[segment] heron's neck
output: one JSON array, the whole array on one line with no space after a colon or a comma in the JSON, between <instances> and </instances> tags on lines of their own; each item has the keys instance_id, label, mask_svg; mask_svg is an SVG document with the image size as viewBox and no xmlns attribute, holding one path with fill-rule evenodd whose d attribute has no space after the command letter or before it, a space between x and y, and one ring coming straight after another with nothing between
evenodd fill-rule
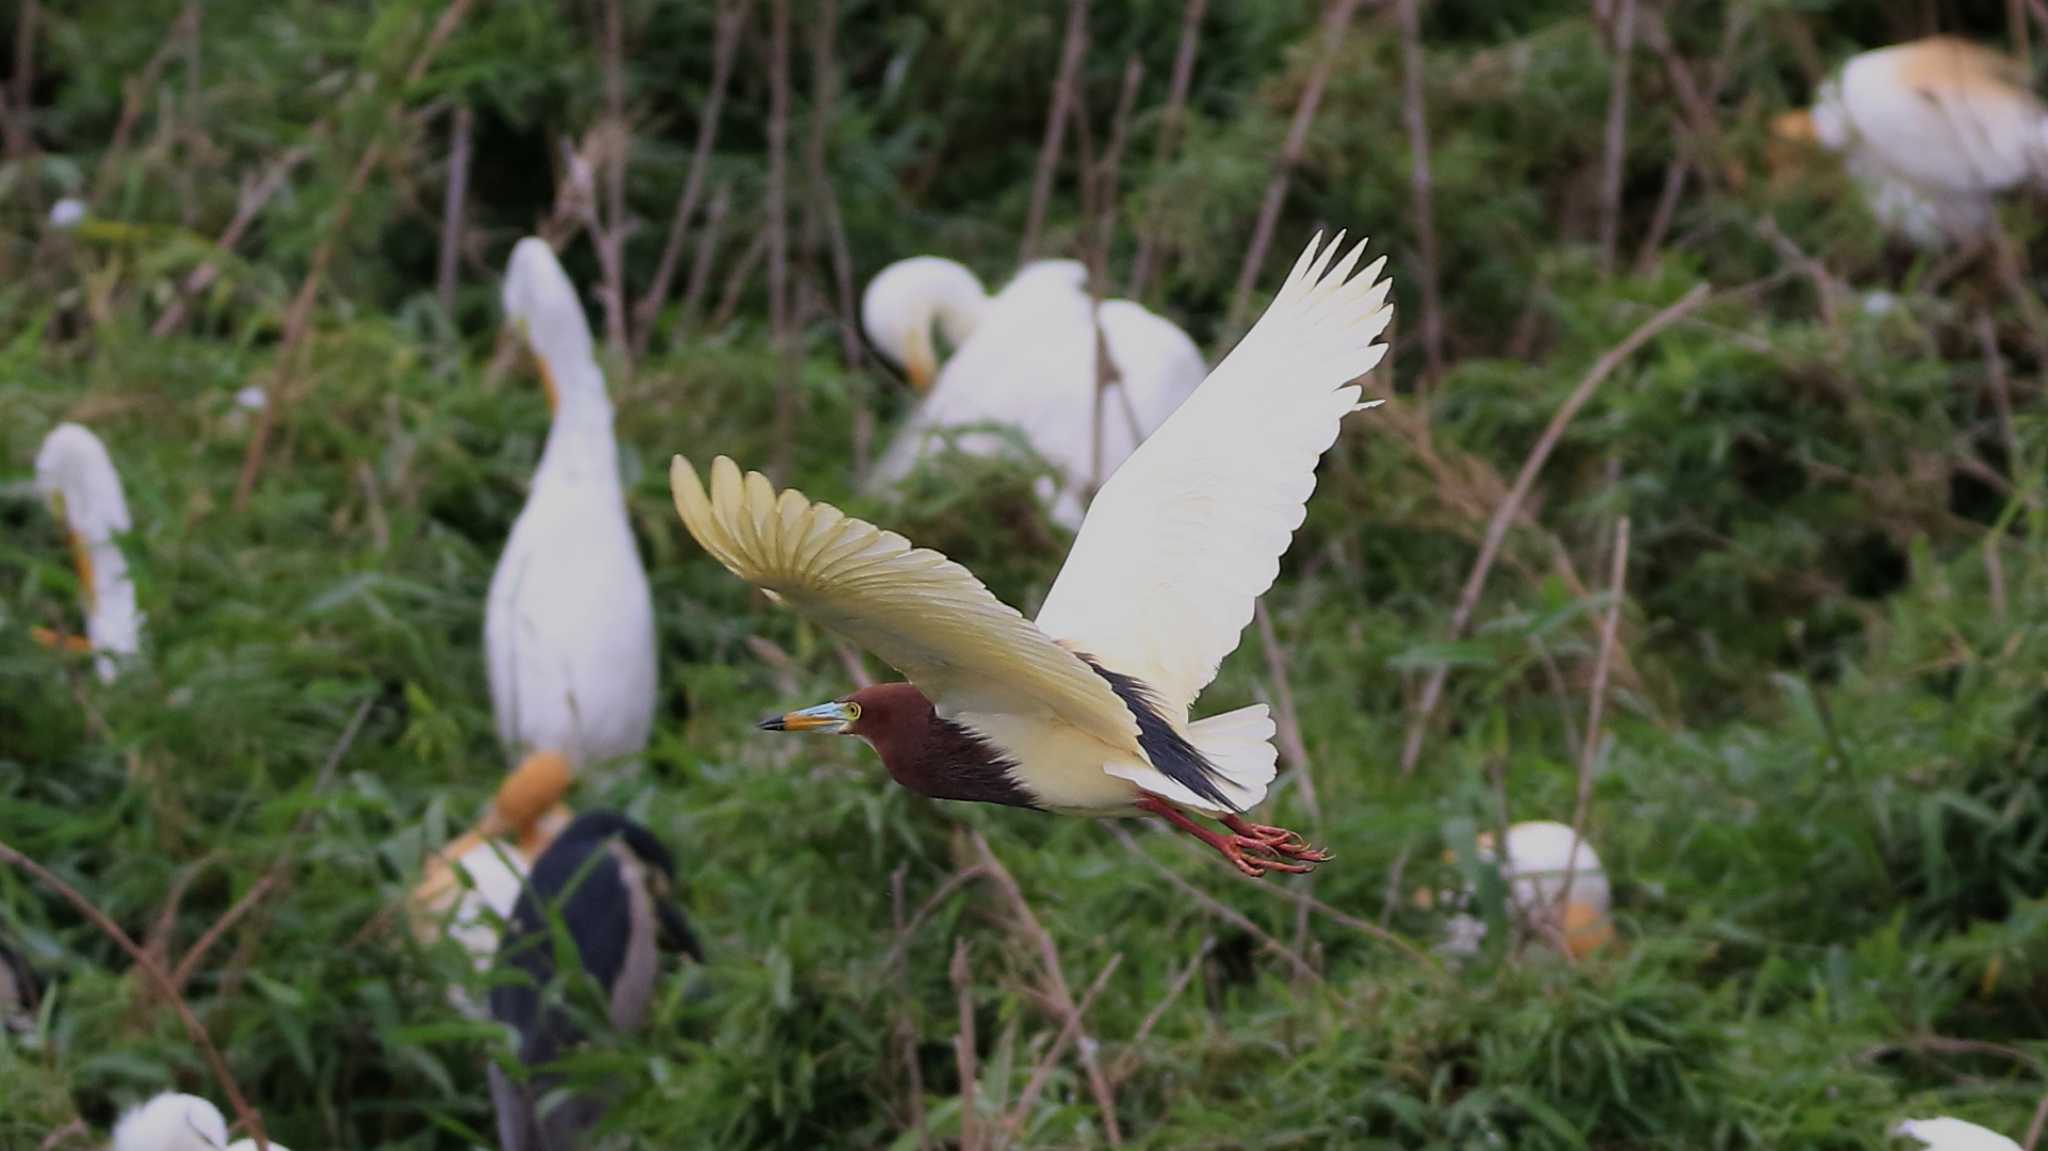
<instances>
[{"instance_id":1,"label":"heron's neck","mask_svg":"<svg viewBox=\"0 0 2048 1151\"><path fill-rule=\"evenodd\" d=\"M600 391L593 395L565 393L557 410L534 479L535 486L554 483L619 485L617 451L611 406Z\"/></svg>"},{"instance_id":2,"label":"heron's neck","mask_svg":"<svg viewBox=\"0 0 2048 1151\"><path fill-rule=\"evenodd\" d=\"M927 706L922 722L906 721L866 736L897 783L926 797L1036 808L1038 801L1015 780L1012 764L997 747L963 726L940 718Z\"/></svg>"}]
</instances>

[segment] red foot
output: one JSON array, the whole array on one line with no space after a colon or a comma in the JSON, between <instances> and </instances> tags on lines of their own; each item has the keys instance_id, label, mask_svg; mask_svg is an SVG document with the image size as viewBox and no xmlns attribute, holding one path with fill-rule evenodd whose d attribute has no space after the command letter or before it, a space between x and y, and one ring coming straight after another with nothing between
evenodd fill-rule
<instances>
[{"instance_id":1,"label":"red foot","mask_svg":"<svg viewBox=\"0 0 2048 1151\"><path fill-rule=\"evenodd\" d=\"M1225 836L1196 823L1185 811L1156 796L1145 794L1135 804L1140 810L1159 816L1174 826L1206 843L1247 876L1257 878L1269 871L1304 874L1331 857L1327 852L1309 846L1298 834L1279 827L1250 823L1231 813L1220 818L1233 834Z\"/></svg>"}]
</instances>

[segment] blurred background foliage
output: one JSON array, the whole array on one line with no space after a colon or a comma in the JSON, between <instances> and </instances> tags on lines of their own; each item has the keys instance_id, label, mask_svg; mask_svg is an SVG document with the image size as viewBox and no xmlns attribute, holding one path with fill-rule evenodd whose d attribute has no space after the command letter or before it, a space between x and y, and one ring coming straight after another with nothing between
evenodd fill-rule
<instances>
[{"instance_id":1,"label":"blurred background foliage","mask_svg":"<svg viewBox=\"0 0 2048 1151\"><path fill-rule=\"evenodd\" d=\"M1877 1147L1902 1114L1953 1112L2021 1137L2047 1088L2048 626L2038 278L1888 244L1832 164L1780 154L1765 127L1850 52L1941 30L2018 48L2008 7L1943 0L1637 1L1627 83L1615 89L1614 11L1561 0L1425 3L1406 46L1400 0L1352 6L1296 164L1281 164L1291 120L1330 43L1306 0L1208 0L1179 138L1161 143L1184 0L1091 4L1077 108L1036 251L1077 256L1093 247L1074 154L1105 149L1128 62L1141 66L1103 261L1120 293L1141 244L1155 253L1142 297L1218 353L1237 335L1230 299L1269 179L1290 176L1254 309L1312 229L1348 225L1392 258L1397 350L1367 389L1396 401L1347 427L1268 605L1276 651L1251 632L1210 696L1212 710L1290 692L1311 775L1285 774L1271 810L1337 852L1313 879L1248 883L1168 835L913 799L851 744L756 738L752 717L844 690L831 640L749 593L690 545L668 506L663 463L673 452L771 459L778 387L797 399L792 479L953 554L1027 608L1044 595L1065 543L1030 503L1028 466L942 460L889 509L852 495L859 461L908 407L905 389L844 339L833 233L842 229L851 287L902 255L944 253L998 284L1015 267L1070 8L1052 0L753 0L683 260L642 352L608 354L634 520L659 604L664 698L646 760L581 782L574 803L623 807L669 839L711 965L668 982L646 1033L599 1042L577 1073L632 1085L612 1124L640 1146L920 1147L961 1138L953 943L966 946L981 1120L1034 1147ZM482 1069L491 1034L444 1003L463 960L407 941L391 917L424 851L469 823L501 772L478 653L483 592L546 432L546 406L498 331L497 270L520 235L549 229L605 332L599 233L618 235L629 297L652 282L717 65L719 9L709 0L247 0L14 3L0 14L10 133L0 186L0 838L79 887L133 935L176 960L269 875L276 884L195 963L185 994L274 1136L295 1147L457 1148L490 1141ZM123 1105L170 1086L222 1098L178 1024L111 943L25 874L0 868L0 925L48 983L40 1031L0 1052L0 1147L89 1145ZM1583 762L1591 785L1588 827L1615 881L1620 941L1581 965L1501 946L1449 970L1385 939L1431 943L1441 925L1411 894L1458 880L1444 853L1478 826L1571 814ZM60 419L92 425L124 470L148 656L112 687L27 638L76 611L61 535L28 486L36 443ZM1114 1092L1113 1120L1069 1054L1026 1108L1018 1099L1058 1031L1038 948L998 888L974 883L907 935L895 926L975 859L971 828L1013 872L1079 993L1113 959L1081 1044ZM1559 407L1605 352L1699 283L1714 293L1613 369L1558 438L1462 636L1450 620L1492 515ZM776 130L785 129L793 320L778 339L763 261ZM1619 518L1628 518L1627 581L1601 739L1583 746ZM451 295L436 291L455 122L474 125ZM1603 254L1600 179L1614 90L1626 112L1614 252ZM266 386L276 423L247 501L236 496L256 418L233 398ZM789 6L789 118L774 123L772 12ZM1451 669L1411 773L1400 762L1425 679ZM1409 124L1425 119L1433 238L1421 233ZM1434 244L1442 364L1425 347L1424 250ZM2042 255L2032 202L2003 217L2021 255ZM210 260L218 272L166 332L183 281ZM91 205L75 231L44 223L62 196ZM228 252L214 244L244 205L252 218ZM303 332L292 304L316 273Z\"/></svg>"}]
</instances>

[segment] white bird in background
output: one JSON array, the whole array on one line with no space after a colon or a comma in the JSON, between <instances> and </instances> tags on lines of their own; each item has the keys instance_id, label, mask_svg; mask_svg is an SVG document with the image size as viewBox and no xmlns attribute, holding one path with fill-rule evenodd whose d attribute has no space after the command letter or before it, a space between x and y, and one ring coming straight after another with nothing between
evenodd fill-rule
<instances>
[{"instance_id":1,"label":"white bird in background","mask_svg":"<svg viewBox=\"0 0 2048 1151\"><path fill-rule=\"evenodd\" d=\"M111 1151L219 1151L227 1144L227 1126L221 1112L208 1100L192 1095L165 1092L157 1095L121 1116L113 1130Z\"/></svg>"},{"instance_id":2,"label":"white bird in background","mask_svg":"<svg viewBox=\"0 0 2048 1151\"><path fill-rule=\"evenodd\" d=\"M1345 416L1363 407L1358 380L1386 355L1379 338L1392 318L1379 260L1361 269L1363 243L1338 260L1342 237L1311 243L1258 323L1197 390L1103 487L1034 623L998 600L968 570L934 552L741 470L727 457L713 461L708 489L684 458L674 458L670 480L679 515L699 545L735 574L885 660L908 678L767 721L770 730L848 734L868 740L898 783L934 798L988 802L1079 815L1153 814L1210 846L1247 874L1306 870L1329 857L1290 831L1241 818L1264 799L1275 770L1274 725L1264 704L1194 720L1192 706L1241 637L1305 513L1320 456L1335 442ZM1218 820L1228 835L1199 824L1190 811Z\"/></svg>"},{"instance_id":3,"label":"white bird in background","mask_svg":"<svg viewBox=\"0 0 2048 1151\"><path fill-rule=\"evenodd\" d=\"M490 585L485 630L489 678L499 738L515 758L537 751L557 751L578 769L642 751L650 734L656 699L657 667L654 615L646 574L631 531L619 471L611 408L582 306L553 252L539 239L527 238L515 246L503 288L504 312L527 338L553 411L553 423L523 511L515 523Z\"/></svg>"},{"instance_id":4,"label":"white bird in background","mask_svg":"<svg viewBox=\"0 0 2048 1151\"><path fill-rule=\"evenodd\" d=\"M1813 108L1779 116L1772 129L1783 140L1813 140L1842 156L1880 222L1919 246L1934 247L1987 235L1995 221L1994 196L2023 186L2048 187L2048 110L2029 88L2029 78L2016 61L1983 46L1950 37L1934 37L1858 54L1821 86Z\"/></svg>"},{"instance_id":5,"label":"white bird in background","mask_svg":"<svg viewBox=\"0 0 2048 1151\"><path fill-rule=\"evenodd\" d=\"M890 264L869 283L862 301L862 322L874 347L900 367L924 398L877 465L873 480L885 485L901 481L944 430L998 425L1013 428L1062 475L1057 490L1042 491L1056 521L1075 531L1082 523L1085 492L1107 478L1200 385L1208 370L1200 351L1179 327L1130 300L1105 300L1100 311L1102 337L1122 382L1101 397L1099 458L1097 439L1096 325L1091 321L1086 267L1077 261L1057 260L1029 263L992 299L972 272L949 259L917 257ZM956 437L961 449L980 454L999 452L1004 437L985 430ZM955 351L940 373L933 335L935 326Z\"/></svg>"},{"instance_id":6,"label":"white bird in background","mask_svg":"<svg viewBox=\"0 0 2048 1151\"><path fill-rule=\"evenodd\" d=\"M1607 943L1614 935L1608 916L1611 899L1609 881L1592 845L1575 836L1570 825L1549 821L1524 821L1507 828L1506 860L1498 862L1501 876L1508 886L1508 909L1518 933L1527 938L1562 943L1574 957L1584 957ZM1466 911L1450 918L1444 950L1453 954L1476 954L1487 925ZM1498 860L1494 834L1484 831L1477 836L1476 855L1490 865ZM1469 904L1473 893L1465 892L1454 898Z\"/></svg>"},{"instance_id":7,"label":"white bird in background","mask_svg":"<svg viewBox=\"0 0 2048 1151\"><path fill-rule=\"evenodd\" d=\"M476 971L486 971L496 954L503 925L509 922L532 864L570 822L571 814L561 802L573 775L566 759L556 752L540 752L530 756L502 782L483 820L431 857L411 894L409 910L415 938L429 944L442 937L453 939L466 950ZM475 1018L488 1017L488 1006L459 986L449 988L449 999L458 1009Z\"/></svg>"},{"instance_id":8,"label":"white bird in background","mask_svg":"<svg viewBox=\"0 0 2048 1151\"><path fill-rule=\"evenodd\" d=\"M1949 1117L1939 1117L1934 1119L1902 1120L1892 1130L1892 1136L1918 1140L1929 1151L2021 1151L2020 1144L2007 1137L1972 1123Z\"/></svg>"},{"instance_id":9,"label":"white bird in background","mask_svg":"<svg viewBox=\"0 0 2048 1151\"><path fill-rule=\"evenodd\" d=\"M112 682L118 674L118 661L139 651L142 619L137 609L134 586L116 536L131 530L131 519L119 477L103 444L92 432L79 425L66 422L51 431L42 442L36 461L36 488L66 527L86 618L86 635L81 639L37 630L37 639L47 645L98 653L94 664L101 682Z\"/></svg>"}]
</instances>

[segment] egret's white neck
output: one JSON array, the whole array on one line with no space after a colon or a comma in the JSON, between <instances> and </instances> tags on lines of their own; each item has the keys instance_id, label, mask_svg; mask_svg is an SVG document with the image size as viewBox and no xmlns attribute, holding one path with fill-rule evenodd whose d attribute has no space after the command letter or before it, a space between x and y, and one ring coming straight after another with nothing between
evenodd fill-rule
<instances>
[{"instance_id":1,"label":"egret's white neck","mask_svg":"<svg viewBox=\"0 0 2048 1151\"><path fill-rule=\"evenodd\" d=\"M900 366L930 369L938 362L932 338L934 325L950 346L956 349L967 341L978 326L990 303L988 293L972 272L958 262L927 256L905 259L889 266L871 280L863 296L862 323L877 349Z\"/></svg>"},{"instance_id":2,"label":"egret's white neck","mask_svg":"<svg viewBox=\"0 0 2048 1151\"><path fill-rule=\"evenodd\" d=\"M614 411L605 392L602 376L593 362L551 374L558 397L552 423L534 479L535 486L552 483L599 484L619 487L616 440L613 427Z\"/></svg>"}]
</instances>

